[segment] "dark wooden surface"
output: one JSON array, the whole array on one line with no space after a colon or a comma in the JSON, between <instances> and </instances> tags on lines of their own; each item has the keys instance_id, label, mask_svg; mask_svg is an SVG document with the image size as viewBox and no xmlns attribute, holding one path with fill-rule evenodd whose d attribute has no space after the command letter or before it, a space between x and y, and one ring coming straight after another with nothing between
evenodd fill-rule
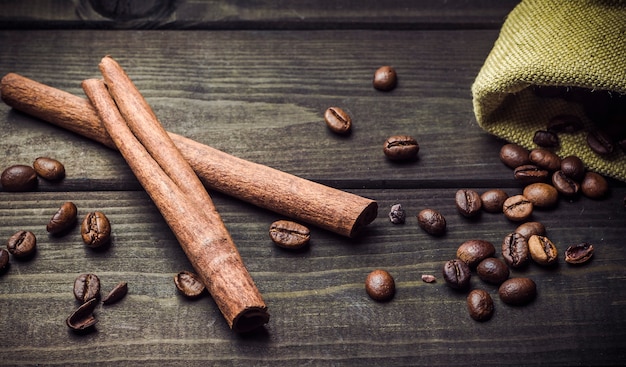
<instances>
[{"instance_id":1,"label":"dark wooden surface","mask_svg":"<svg viewBox=\"0 0 626 367\"><path fill-rule=\"evenodd\" d=\"M532 277L538 284L538 299L524 307L508 307L497 298L497 289L474 278L471 285L491 292L497 308L492 320L481 324L468 317L464 295L446 287L439 273L444 262L453 257L460 242L477 237L497 244L517 226L499 214L484 213L474 221L459 216L454 206L454 192L460 188L501 188L513 195L523 190L497 156L503 142L483 132L474 120L469 89L498 34L498 28L515 3L490 1L367 2L321 2L317 5L286 2L178 2L177 8L155 19L116 22L75 7L86 3L68 1L32 2L11 1L0 4L0 75L14 72L81 96L80 80L98 76L97 63L106 53L115 57L131 76L167 129L246 159L379 201L379 216L357 239L347 239L312 226L312 245L304 252L288 252L273 245L267 234L270 223L283 217L230 197L210 192L252 275L267 302L272 318L265 329L249 335L233 335L209 297L190 302L175 292L173 274L191 267L170 230L117 152L0 105L0 155L3 168L13 164L30 164L37 156L51 156L65 163L68 177L59 184L41 183L36 193L0 193L0 238L4 241L17 230L31 230L39 237L38 254L30 261L13 261L9 271L0 277L0 365L258 366L561 365L620 365L626 357L626 271L624 183L612 181L610 195L602 200L562 200L555 209L536 210L533 218L542 222L561 252L572 243L591 241L598 249L592 262L582 267L569 266L561 259L558 267L548 269L533 265L512 275ZM97 309L98 331L80 337L68 331L64 320L76 306L72 293L73 278L86 271L98 274L106 291L120 281L128 281L130 293L121 303ZM95 209L105 212L113 224L113 245L104 252L94 252L82 245L78 227L63 237L48 236L44 226L62 202L70 200L78 206L80 216ZM382 155L382 144L388 135L413 134L421 144L419 160L406 164L392 164ZM376 303L367 297L363 283L369 271L384 267L396 278L397 294L390 303ZM323 110L332 105L344 107L354 118L354 132L347 138L330 133L322 121ZM448 234L432 238L417 227L415 215L426 206L440 210L448 220ZM380 93L370 87L373 70L384 64L395 66L401 82L392 93ZM386 218L390 205L402 202L409 216L406 225L392 225ZM440 277L430 285L420 280L422 273Z\"/></svg>"}]
</instances>

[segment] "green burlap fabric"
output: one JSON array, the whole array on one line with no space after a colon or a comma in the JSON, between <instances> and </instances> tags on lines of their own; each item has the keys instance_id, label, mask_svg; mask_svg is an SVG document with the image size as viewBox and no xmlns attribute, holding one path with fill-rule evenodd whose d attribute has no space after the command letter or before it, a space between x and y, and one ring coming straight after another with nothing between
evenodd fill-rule
<instances>
[{"instance_id":1,"label":"green burlap fabric","mask_svg":"<svg viewBox=\"0 0 626 367\"><path fill-rule=\"evenodd\" d=\"M626 1L558 0L528 0L520 3L507 17L492 50L488 56L472 87L474 111L479 125L485 130L492 134L530 149L538 147L533 143L534 131L545 130L550 118L558 114L571 113L579 115L589 129L593 124L584 114L579 104L558 98L539 98L532 92L533 86L563 86L587 88L594 91L610 91L626 95ZM626 155L618 146L612 155L605 157L599 156L588 148L586 142L586 131L573 134L563 134L559 136L561 144L555 152L562 157L573 155L579 156L590 170L621 180L626 182Z\"/></svg>"}]
</instances>

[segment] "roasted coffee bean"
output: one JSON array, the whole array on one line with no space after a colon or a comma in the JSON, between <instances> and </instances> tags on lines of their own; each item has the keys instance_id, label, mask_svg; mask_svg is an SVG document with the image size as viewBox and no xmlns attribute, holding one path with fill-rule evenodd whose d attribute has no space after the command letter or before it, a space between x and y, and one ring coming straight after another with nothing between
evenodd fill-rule
<instances>
[{"instance_id":1,"label":"roasted coffee bean","mask_svg":"<svg viewBox=\"0 0 626 367\"><path fill-rule=\"evenodd\" d=\"M557 191L554 186L544 183L534 183L525 187L523 191L523 196L527 198L533 205L533 207L547 208L555 206L557 204L559 196Z\"/></svg>"},{"instance_id":2,"label":"roasted coffee bean","mask_svg":"<svg viewBox=\"0 0 626 367\"><path fill-rule=\"evenodd\" d=\"M202 295L205 290L205 286L197 274L187 271L182 271L175 275L174 280L176 286L180 293L189 298L197 298Z\"/></svg>"},{"instance_id":3,"label":"roasted coffee bean","mask_svg":"<svg viewBox=\"0 0 626 367\"><path fill-rule=\"evenodd\" d=\"M338 134L347 134L351 131L352 123L351 117L342 109L338 107L329 107L324 114L324 118L327 125L330 130Z\"/></svg>"},{"instance_id":4,"label":"roasted coffee bean","mask_svg":"<svg viewBox=\"0 0 626 367\"><path fill-rule=\"evenodd\" d=\"M65 202L57 211L52 217L46 227L47 232L53 234L57 234L62 232L70 228L76 224L77 218L77 207L71 202Z\"/></svg>"},{"instance_id":5,"label":"roasted coffee bean","mask_svg":"<svg viewBox=\"0 0 626 367\"><path fill-rule=\"evenodd\" d=\"M514 232L507 235L503 240L501 248L502 256L505 262L510 266L514 268L519 268L525 266L528 262L530 254L527 239L519 233Z\"/></svg>"},{"instance_id":6,"label":"roasted coffee bean","mask_svg":"<svg viewBox=\"0 0 626 367\"><path fill-rule=\"evenodd\" d=\"M9 260L10 260L9 252L5 249L3 248L1 249L0 250L0 275L5 273L5 271L9 268L10 264Z\"/></svg>"},{"instance_id":7,"label":"roasted coffee bean","mask_svg":"<svg viewBox=\"0 0 626 367\"><path fill-rule=\"evenodd\" d=\"M537 263L541 265L551 265L557 262L558 258L558 251L556 247L552 241L545 236L533 235L528 239L528 245L530 254L532 259Z\"/></svg>"},{"instance_id":8,"label":"roasted coffee bean","mask_svg":"<svg viewBox=\"0 0 626 367\"><path fill-rule=\"evenodd\" d=\"M529 218L532 214L533 208L533 204L527 198L522 195L516 195L510 197L504 202L503 207L503 212L506 218L512 221L523 221Z\"/></svg>"},{"instance_id":9,"label":"roasted coffee bean","mask_svg":"<svg viewBox=\"0 0 626 367\"><path fill-rule=\"evenodd\" d=\"M577 195L580 190L580 185L573 179L567 176L563 171L560 170L553 173L552 178L552 184L555 189L561 194L565 196L573 196Z\"/></svg>"},{"instance_id":10,"label":"roasted coffee bean","mask_svg":"<svg viewBox=\"0 0 626 367\"><path fill-rule=\"evenodd\" d=\"M0 176L0 182L4 191L17 192L32 191L37 187L38 181L36 172L32 167L24 165L14 165L5 169Z\"/></svg>"},{"instance_id":11,"label":"roasted coffee bean","mask_svg":"<svg viewBox=\"0 0 626 367\"><path fill-rule=\"evenodd\" d=\"M510 273L509 267L505 264L506 263L498 258L490 257L481 261L476 268L477 274L481 280L485 281L485 282L498 285L504 282L509 277Z\"/></svg>"},{"instance_id":12,"label":"roasted coffee bean","mask_svg":"<svg viewBox=\"0 0 626 367\"><path fill-rule=\"evenodd\" d=\"M17 232L10 237L7 243L7 249L15 258L20 259L29 259L35 254L37 245L37 240L35 235L33 232L27 231L22 230Z\"/></svg>"},{"instance_id":13,"label":"roasted coffee bean","mask_svg":"<svg viewBox=\"0 0 626 367\"><path fill-rule=\"evenodd\" d=\"M298 249L307 245L310 240L310 231L306 226L287 220L280 220L272 223L269 230L269 236L274 243L280 247L290 249Z\"/></svg>"},{"instance_id":14,"label":"roasted coffee bean","mask_svg":"<svg viewBox=\"0 0 626 367\"><path fill-rule=\"evenodd\" d=\"M492 213L501 213L503 208L504 201L508 198L508 194L504 190L498 189L492 189L486 191L480 196L483 210Z\"/></svg>"},{"instance_id":15,"label":"roasted coffee bean","mask_svg":"<svg viewBox=\"0 0 626 367\"><path fill-rule=\"evenodd\" d=\"M415 138L407 135L390 136L385 142L383 146L383 151L386 157L391 160L403 161L416 159L420 148L418 143Z\"/></svg>"},{"instance_id":16,"label":"roasted coffee bean","mask_svg":"<svg viewBox=\"0 0 626 367\"><path fill-rule=\"evenodd\" d=\"M394 204L391 208L389 213L388 216L392 224L404 224L406 219L406 213L401 204Z\"/></svg>"},{"instance_id":17,"label":"roasted coffee bean","mask_svg":"<svg viewBox=\"0 0 626 367\"><path fill-rule=\"evenodd\" d=\"M601 130L594 130L588 132L587 139L586 137L587 144L591 150L597 154L602 155L608 155L612 153L614 149L614 145L610 136L605 132Z\"/></svg>"},{"instance_id":18,"label":"roasted coffee bean","mask_svg":"<svg viewBox=\"0 0 626 367\"><path fill-rule=\"evenodd\" d=\"M593 172L587 172L584 177L582 182L580 186L581 192L587 197L594 199L598 199L602 198L606 196L609 190L608 182L603 176L597 173Z\"/></svg>"},{"instance_id":19,"label":"roasted coffee bean","mask_svg":"<svg viewBox=\"0 0 626 367\"><path fill-rule=\"evenodd\" d=\"M516 228L515 232L521 235L527 240L530 236L535 235L545 235L546 231L545 226L539 222L534 221L532 222L527 222L522 224Z\"/></svg>"},{"instance_id":20,"label":"roasted coffee bean","mask_svg":"<svg viewBox=\"0 0 626 367\"><path fill-rule=\"evenodd\" d=\"M97 212L91 212L86 215L81 226L81 235L84 242L88 247L95 248L99 248L108 244L110 240L111 230L110 222L104 213L96 211Z\"/></svg>"},{"instance_id":21,"label":"roasted coffee bean","mask_svg":"<svg viewBox=\"0 0 626 367\"><path fill-rule=\"evenodd\" d=\"M125 297L128 291L128 287L127 282L119 282L102 300L103 305L109 305L119 301L120 300Z\"/></svg>"},{"instance_id":22,"label":"roasted coffee bean","mask_svg":"<svg viewBox=\"0 0 626 367\"><path fill-rule=\"evenodd\" d=\"M424 231L432 235L438 236L444 234L446 230L446 220L444 216L439 212L433 209L428 208L420 211L417 216L418 224Z\"/></svg>"},{"instance_id":23,"label":"roasted coffee bean","mask_svg":"<svg viewBox=\"0 0 626 367\"><path fill-rule=\"evenodd\" d=\"M523 183L530 183L543 182L547 180L549 176L549 172L535 165L522 165L514 169L514 178L519 181Z\"/></svg>"},{"instance_id":24,"label":"roasted coffee bean","mask_svg":"<svg viewBox=\"0 0 626 367\"><path fill-rule=\"evenodd\" d=\"M426 283L432 283L436 282L436 278L434 275L428 274L422 274L421 277L422 281Z\"/></svg>"},{"instance_id":25,"label":"roasted coffee bean","mask_svg":"<svg viewBox=\"0 0 626 367\"><path fill-rule=\"evenodd\" d=\"M494 304L492 299L488 292L484 290L480 289L474 289L468 294L467 299L467 305L469 313L472 318L477 321L485 321L489 320L492 316L494 311Z\"/></svg>"},{"instance_id":26,"label":"roasted coffee bean","mask_svg":"<svg viewBox=\"0 0 626 367\"><path fill-rule=\"evenodd\" d=\"M98 303L97 299L93 299L81 304L66 320L67 326L72 330L76 332L85 332L92 329L95 325L98 322L93 313Z\"/></svg>"},{"instance_id":27,"label":"roasted coffee bean","mask_svg":"<svg viewBox=\"0 0 626 367\"><path fill-rule=\"evenodd\" d=\"M458 247L456 254L457 258L463 261L471 268L475 267L480 262L485 258L492 257L495 253L495 249L494 245L490 242L484 240L476 239L472 239L464 242Z\"/></svg>"},{"instance_id":28,"label":"roasted coffee bean","mask_svg":"<svg viewBox=\"0 0 626 367\"><path fill-rule=\"evenodd\" d=\"M390 66L382 66L375 71L373 79L373 87L378 90L383 91L389 91L395 88L397 84L397 74L394 68Z\"/></svg>"},{"instance_id":29,"label":"roasted coffee bean","mask_svg":"<svg viewBox=\"0 0 626 367\"><path fill-rule=\"evenodd\" d=\"M533 139L533 142L537 145L541 147L552 148L559 146L559 141L558 137L554 132L540 130L535 132Z\"/></svg>"},{"instance_id":30,"label":"roasted coffee bean","mask_svg":"<svg viewBox=\"0 0 626 367\"><path fill-rule=\"evenodd\" d=\"M479 214L482 208L482 202L480 196L476 191L467 189L462 189L457 191L455 197L455 201L456 207L460 214L466 217L474 217Z\"/></svg>"},{"instance_id":31,"label":"roasted coffee bean","mask_svg":"<svg viewBox=\"0 0 626 367\"><path fill-rule=\"evenodd\" d=\"M581 120L578 116L574 115L567 115L558 115L552 118L549 122L547 127L548 131L558 134L561 133L574 133L583 129L583 124Z\"/></svg>"},{"instance_id":32,"label":"roasted coffee bean","mask_svg":"<svg viewBox=\"0 0 626 367\"><path fill-rule=\"evenodd\" d=\"M84 303L92 299L100 299L100 280L97 275L89 273L84 274L80 274L75 280L73 288L74 296L79 302Z\"/></svg>"},{"instance_id":33,"label":"roasted coffee bean","mask_svg":"<svg viewBox=\"0 0 626 367\"><path fill-rule=\"evenodd\" d=\"M446 262L444 265L442 273L447 285L454 289L458 290L462 290L467 289L470 283L471 273L469 266L463 261L459 259L454 259Z\"/></svg>"},{"instance_id":34,"label":"roasted coffee bean","mask_svg":"<svg viewBox=\"0 0 626 367\"><path fill-rule=\"evenodd\" d=\"M525 148L519 145L513 143L509 143L502 146L500 150L499 156L501 161L506 165L511 168L515 169L517 167L530 164L529 151Z\"/></svg>"},{"instance_id":35,"label":"roasted coffee bean","mask_svg":"<svg viewBox=\"0 0 626 367\"><path fill-rule=\"evenodd\" d=\"M33 162L33 167L38 176L50 181L57 181L63 179L65 176L65 169L64 165L60 162L54 159L46 157L39 157Z\"/></svg>"},{"instance_id":36,"label":"roasted coffee bean","mask_svg":"<svg viewBox=\"0 0 626 367\"><path fill-rule=\"evenodd\" d=\"M541 148L537 148L532 150L529 155L530 162L536 165L539 167L552 172L560 169L561 163L561 158L553 152L549 150Z\"/></svg>"},{"instance_id":37,"label":"roasted coffee bean","mask_svg":"<svg viewBox=\"0 0 626 367\"><path fill-rule=\"evenodd\" d=\"M537 290L535 282L532 279L523 277L518 277L516 278L511 278L502 283L499 288L498 293L501 300L505 303L512 305L521 305L529 303L536 298Z\"/></svg>"},{"instance_id":38,"label":"roasted coffee bean","mask_svg":"<svg viewBox=\"0 0 626 367\"><path fill-rule=\"evenodd\" d=\"M568 177L575 181L579 182L583 179L585 172L585 168L583 163L581 159L576 156L569 156L562 159L561 164L561 171Z\"/></svg>"},{"instance_id":39,"label":"roasted coffee bean","mask_svg":"<svg viewBox=\"0 0 626 367\"><path fill-rule=\"evenodd\" d=\"M565 261L570 264L583 264L589 261L593 255L594 249L593 245L586 242L578 244L569 246L565 252Z\"/></svg>"},{"instance_id":40,"label":"roasted coffee bean","mask_svg":"<svg viewBox=\"0 0 626 367\"><path fill-rule=\"evenodd\" d=\"M395 281L391 274L385 270L377 269L369 273L365 281L365 288L367 293L373 300L380 301L388 301L394 297L395 293Z\"/></svg>"}]
</instances>

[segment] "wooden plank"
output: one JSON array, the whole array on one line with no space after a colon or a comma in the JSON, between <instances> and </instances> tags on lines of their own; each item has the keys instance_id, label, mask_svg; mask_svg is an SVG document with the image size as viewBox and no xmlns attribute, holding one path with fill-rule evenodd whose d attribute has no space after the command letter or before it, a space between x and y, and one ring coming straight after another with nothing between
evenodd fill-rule
<instances>
[{"instance_id":1,"label":"wooden plank","mask_svg":"<svg viewBox=\"0 0 626 367\"><path fill-rule=\"evenodd\" d=\"M475 323L467 314L464 293L454 292L445 285L439 274L442 263L453 257L460 242L477 237L497 243L516 226L498 214L483 213L477 221L460 217L453 204L454 189L354 190L361 195L376 198L381 203L379 217L362 237L351 240L312 227L312 242L306 251L293 253L272 245L266 232L276 215L220 195L212 195L251 273L267 302L273 318L264 331L240 337L231 333L210 298L189 302L176 293L172 278L175 273L191 266L146 194L142 192L71 192L12 194L0 192L0 238L6 238L19 228L34 231L39 240L37 257L27 262L13 262L8 272L0 277L0 329L4 335L0 356L3 365L45 364L105 366L113 361L120 366L200 365L215 364L234 366L355 365L452 365L461 362L468 365L619 365L626 357L625 347L626 327L626 253L622 247L626 211L618 199L626 195L625 188L618 188L604 202L582 198L573 202L562 201L557 209L536 211L534 218L546 224L548 234L562 252L570 244L588 240L597 247L592 263L579 267L567 266L561 257L557 268L543 268L534 264L513 275L531 277L538 285L538 299L524 307L510 307L496 297L496 288L474 278L471 285L486 289L494 298L496 311L490 322ZM93 272L101 277L104 293L120 281L129 281L129 295L118 304L97 308L98 331L81 337L68 331L63 321L76 305L71 292L74 277L83 272ZM94 252L83 246L77 227L63 237L50 237L43 228L59 204L68 199L76 203L81 216L89 210L101 210L111 218L113 234L113 245L104 252ZM367 298L363 284L366 275L375 268L385 268L394 275L398 290L392 302L378 303ZM446 216L449 230L444 237L430 237L416 226L415 214L424 207L434 207ZM402 202L409 216L406 225L392 225L386 217L389 206ZM435 284L422 283L419 276L426 273L440 277Z\"/></svg>"}]
</instances>

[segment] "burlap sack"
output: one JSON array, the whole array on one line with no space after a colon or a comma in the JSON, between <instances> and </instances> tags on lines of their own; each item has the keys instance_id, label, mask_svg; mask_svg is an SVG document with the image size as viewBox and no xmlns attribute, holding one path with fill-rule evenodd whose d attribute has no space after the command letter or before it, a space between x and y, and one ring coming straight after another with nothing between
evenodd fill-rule
<instances>
[{"instance_id":1,"label":"burlap sack","mask_svg":"<svg viewBox=\"0 0 626 367\"><path fill-rule=\"evenodd\" d=\"M577 114L590 129L594 124L584 113L579 103L568 101L562 98L540 98L531 90L537 86L558 86L587 88L594 91L611 91L618 94L626 94L626 0L527 0L521 2L508 16L494 45L472 87L474 111L479 125L485 130L508 141L517 143L529 149L538 147L533 143L534 131L545 130L551 116L564 113ZM610 156L603 157L590 150L586 143L586 132L582 131L578 133L559 135L560 147L554 151L562 157L573 155L579 156L590 170L621 180L626 182L626 154L618 146Z\"/></svg>"}]
</instances>

